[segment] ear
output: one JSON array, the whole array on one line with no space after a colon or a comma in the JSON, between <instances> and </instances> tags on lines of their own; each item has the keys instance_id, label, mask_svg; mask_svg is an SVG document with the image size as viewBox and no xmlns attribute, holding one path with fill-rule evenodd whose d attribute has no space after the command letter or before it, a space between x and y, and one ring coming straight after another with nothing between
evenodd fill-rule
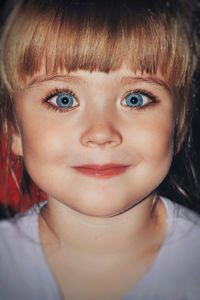
<instances>
[{"instance_id":1,"label":"ear","mask_svg":"<svg viewBox=\"0 0 200 300\"><path fill-rule=\"evenodd\" d=\"M3 131L5 138L5 143L7 139L8 140L11 141L7 143L7 145L14 154L18 156L23 156L22 138L18 126L11 125L6 121L4 121L3 126Z\"/></svg>"},{"instance_id":2,"label":"ear","mask_svg":"<svg viewBox=\"0 0 200 300\"><path fill-rule=\"evenodd\" d=\"M20 133L14 132L12 134L11 149L14 154L18 156L23 156L22 138L21 137Z\"/></svg>"}]
</instances>

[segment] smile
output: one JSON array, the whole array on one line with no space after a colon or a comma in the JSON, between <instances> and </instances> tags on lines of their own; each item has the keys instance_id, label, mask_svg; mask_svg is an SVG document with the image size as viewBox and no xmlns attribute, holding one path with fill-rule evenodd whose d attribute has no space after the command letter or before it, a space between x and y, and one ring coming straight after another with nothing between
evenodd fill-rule
<instances>
[{"instance_id":1,"label":"smile","mask_svg":"<svg viewBox=\"0 0 200 300\"><path fill-rule=\"evenodd\" d=\"M100 179L104 179L109 178L120 175L126 172L129 166L127 165L108 164L104 164L106 165L85 165L73 167L76 171L85 175L98 178Z\"/></svg>"}]
</instances>

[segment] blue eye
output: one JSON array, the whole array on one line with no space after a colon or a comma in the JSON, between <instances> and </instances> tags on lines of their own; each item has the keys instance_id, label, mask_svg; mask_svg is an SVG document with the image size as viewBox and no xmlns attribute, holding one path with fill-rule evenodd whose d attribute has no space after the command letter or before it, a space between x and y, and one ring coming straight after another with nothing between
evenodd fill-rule
<instances>
[{"instance_id":1,"label":"blue eye","mask_svg":"<svg viewBox=\"0 0 200 300\"><path fill-rule=\"evenodd\" d=\"M150 102L152 102L152 99L149 97L141 93L133 92L129 94L122 100L122 105L125 106L131 107L132 108L136 107L141 107L149 103Z\"/></svg>"},{"instance_id":2,"label":"blue eye","mask_svg":"<svg viewBox=\"0 0 200 300\"><path fill-rule=\"evenodd\" d=\"M56 109L62 109L60 110L70 109L74 107L78 106L79 102L77 100L71 93L65 92L55 92L57 93L53 96L49 97L48 101L47 101L49 105L50 105Z\"/></svg>"},{"instance_id":3,"label":"blue eye","mask_svg":"<svg viewBox=\"0 0 200 300\"><path fill-rule=\"evenodd\" d=\"M75 98L71 95L67 93L63 93L55 97L56 99L55 98L57 106L59 106L61 108L70 108L74 106Z\"/></svg>"}]
</instances>

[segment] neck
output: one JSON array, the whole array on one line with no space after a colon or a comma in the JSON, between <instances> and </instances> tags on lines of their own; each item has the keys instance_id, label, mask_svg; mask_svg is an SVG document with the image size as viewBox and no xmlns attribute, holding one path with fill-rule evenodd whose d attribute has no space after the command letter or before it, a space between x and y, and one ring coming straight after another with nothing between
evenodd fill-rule
<instances>
[{"instance_id":1,"label":"neck","mask_svg":"<svg viewBox=\"0 0 200 300\"><path fill-rule=\"evenodd\" d=\"M50 237L48 240L56 240L61 248L72 249L82 253L96 254L107 255L105 254L126 253L131 251L140 252L148 245L152 244L152 239L160 239L163 234L164 229L163 226L163 217L164 209L161 201L157 201L154 206L153 204L155 196L150 196L130 209L118 215L111 217L103 218L87 216L75 211L52 199L49 199L48 204L41 213L42 218L40 218L40 228Z\"/></svg>"}]
</instances>

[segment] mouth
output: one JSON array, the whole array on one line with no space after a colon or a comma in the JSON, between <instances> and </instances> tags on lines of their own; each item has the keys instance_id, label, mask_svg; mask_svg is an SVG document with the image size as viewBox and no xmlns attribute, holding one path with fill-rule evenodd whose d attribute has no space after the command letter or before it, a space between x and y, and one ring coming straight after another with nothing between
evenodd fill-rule
<instances>
[{"instance_id":1,"label":"mouth","mask_svg":"<svg viewBox=\"0 0 200 300\"><path fill-rule=\"evenodd\" d=\"M73 169L80 173L81 173L84 175L93 177L101 179L112 178L110 177L118 176L126 172L129 167L129 165L110 164L98 165L91 165L87 164L89 165L85 165L77 166L73 167Z\"/></svg>"}]
</instances>

